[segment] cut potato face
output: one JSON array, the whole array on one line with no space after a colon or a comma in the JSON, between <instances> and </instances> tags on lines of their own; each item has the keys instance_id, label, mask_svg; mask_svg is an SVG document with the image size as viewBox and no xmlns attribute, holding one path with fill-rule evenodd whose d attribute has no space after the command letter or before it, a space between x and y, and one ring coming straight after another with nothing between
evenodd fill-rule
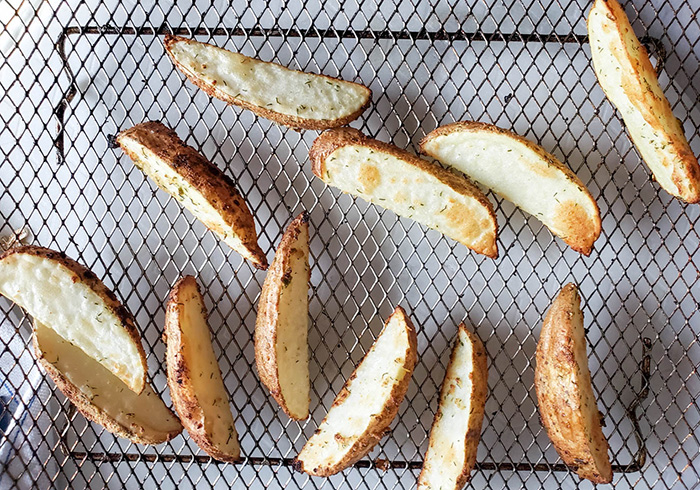
<instances>
[{"instance_id":1,"label":"cut potato face","mask_svg":"<svg viewBox=\"0 0 700 490\"><path fill-rule=\"evenodd\" d=\"M327 184L338 188L342 191L364 199L436 230L477 252L493 258L497 256L497 224L491 204L481 191L463 176L445 169L434 163L419 158L392 145L368 138L355 129L344 128L326 131L315 141L310 151L313 173Z\"/></svg>"},{"instance_id":2,"label":"cut potato face","mask_svg":"<svg viewBox=\"0 0 700 490\"><path fill-rule=\"evenodd\" d=\"M267 269L267 259L258 244L253 216L232 180L193 148L185 145L175 132L160 122L150 121L121 132L117 137L117 142L138 168L154 181L160 188L172 196L208 228L219 236L225 243L259 268Z\"/></svg>"},{"instance_id":3,"label":"cut potato face","mask_svg":"<svg viewBox=\"0 0 700 490\"><path fill-rule=\"evenodd\" d=\"M87 419L99 424L111 433L141 444L157 444L170 440L182 431L182 426L179 420L165 405L156 392L146 383L141 393L137 394L102 365L56 333L53 329L35 321L33 343L36 357L60 390Z\"/></svg>"},{"instance_id":4,"label":"cut potato face","mask_svg":"<svg viewBox=\"0 0 700 490\"><path fill-rule=\"evenodd\" d=\"M320 75L292 70L274 63L266 62L204 43L176 36L166 36L164 42L166 51L177 67L195 84L208 94L224 101L250 110L261 116L283 125L296 129L324 129L342 126L359 117L368 106L371 98L371 91L363 85Z\"/></svg>"},{"instance_id":5,"label":"cut potato face","mask_svg":"<svg viewBox=\"0 0 700 490\"><path fill-rule=\"evenodd\" d=\"M545 317L536 354L535 385L541 418L547 433L563 461L577 472L579 476L595 483L610 483L612 479L612 470L608 452L608 444L601 428L601 415L597 407L589 369L583 319L577 287L568 283L556 298Z\"/></svg>"},{"instance_id":6,"label":"cut potato face","mask_svg":"<svg viewBox=\"0 0 700 490\"><path fill-rule=\"evenodd\" d=\"M308 356L308 293L310 276L309 257L309 240L308 213L302 213L288 227L277 250L274 260L266 276L259 302L255 333L255 343L256 363L261 380L284 411L292 418L299 420L307 419L309 413L310 391Z\"/></svg>"},{"instance_id":7,"label":"cut potato face","mask_svg":"<svg viewBox=\"0 0 700 490\"><path fill-rule=\"evenodd\" d=\"M632 140L657 181L667 192L689 203L700 203L700 166L686 139L681 122L674 116L669 102L659 84L656 71L652 66L646 51L637 38L623 9L616 0L595 0L588 18L588 31L594 70L607 98L619 109Z\"/></svg>"},{"instance_id":8,"label":"cut potato face","mask_svg":"<svg viewBox=\"0 0 700 490\"><path fill-rule=\"evenodd\" d=\"M480 438L488 389L488 376L486 354L483 344L476 336L468 331L464 323L459 326L458 333L441 390L439 406L431 429L429 445L418 482L418 490L458 490L464 487L476 462L477 450Z\"/></svg>"},{"instance_id":9,"label":"cut potato face","mask_svg":"<svg viewBox=\"0 0 700 490\"><path fill-rule=\"evenodd\" d=\"M229 407L229 397L224 385L220 369L211 342L211 334L202 297L195 279L191 276L186 276L176 283L171 291L166 311L165 339L167 350L167 368L168 382L174 407L190 436L207 454L220 461L233 462L240 458L240 449L233 416Z\"/></svg>"},{"instance_id":10,"label":"cut potato face","mask_svg":"<svg viewBox=\"0 0 700 490\"><path fill-rule=\"evenodd\" d=\"M52 329L62 337L94 359L120 379L134 392L140 393L146 383L146 359L139 334L135 327L132 314L117 299L115 295L88 269L61 253L35 246L21 246L7 251L0 256L0 293L23 308L38 322Z\"/></svg>"},{"instance_id":11,"label":"cut potato face","mask_svg":"<svg viewBox=\"0 0 700 490\"><path fill-rule=\"evenodd\" d=\"M315 433L307 442L295 460L295 468L314 476L330 476L348 467L370 452L382 437L396 415L407 390L417 358L417 343L415 330L404 310L397 306L373 345L339 393L329 411Z\"/></svg>"},{"instance_id":12,"label":"cut potato face","mask_svg":"<svg viewBox=\"0 0 700 490\"><path fill-rule=\"evenodd\" d=\"M589 255L595 241L601 233L601 222L598 206L586 187L569 169L539 146L515 134L488 124L473 122L458 122L441 127L428 134L421 143L422 152L467 175L540 220L557 236L561 238L576 251Z\"/></svg>"}]
</instances>

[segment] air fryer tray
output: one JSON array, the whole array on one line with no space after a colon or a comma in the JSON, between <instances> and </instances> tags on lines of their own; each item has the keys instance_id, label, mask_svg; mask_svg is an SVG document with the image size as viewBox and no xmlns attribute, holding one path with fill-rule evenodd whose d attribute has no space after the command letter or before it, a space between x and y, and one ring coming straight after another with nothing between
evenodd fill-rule
<instances>
[{"instance_id":1,"label":"air fryer tray","mask_svg":"<svg viewBox=\"0 0 700 490\"><path fill-rule=\"evenodd\" d=\"M17 327L14 335L0 340L11 367L1 364L9 393L36 392L29 426L18 411L11 414L33 455L10 452L5 461L9 477L58 487L253 486L320 488L412 488L421 464L456 326L464 319L485 343L489 358L489 398L473 484L475 488L586 486L560 462L539 421L533 385L534 354L542 317L560 288L571 280L581 287L592 374L619 486L692 484L698 477L692 463L698 450L698 324L698 208L673 200L654 183L594 77L585 27L588 2L451 2L380 4L365 0L344 5L218 3L191 8L72 4L56 6L53 17L38 17L40 36L25 35L0 66L4 88L0 102L16 111L3 117L0 207L4 235L26 228L31 242L66 252L101 276L134 313L147 354L151 380L168 404L161 336L168 288L183 274L195 274L204 291L216 350L234 411L244 458L238 465L216 463L184 435L152 448L131 444L84 420L28 359L29 318L4 299L0 300L0 319ZM465 119L495 123L534 140L568 164L592 192L601 209L604 230L589 258L570 250L537 221L491 193L499 224L499 259L487 259L422 226L326 186L311 173L307 152L318 132L294 132L208 97L183 78L163 53L162 35L180 34L295 68L365 82L373 91L372 106L353 126L372 136L414 151L422 136L439 125ZM255 372L252 335L257 301L264 277L139 172L111 141L115 132L148 119L162 120L234 179L254 214L262 248L270 259L287 223L302 210L310 211L312 282L310 317L312 415L306 422L289 421L261 385ZM318 423L396 305L405 307L418 329L419 360L406 398L388 436L357 467L325 480L293 472L291 461ZM699 7L687 2L627 0L627 12L660 71L660 79L697 155L700 151L698 97ZM13 56L21 50L30 61L15 70ZM36 76L42 93L35 95L26 77ZM4 441L19 444L9 431Z\"/></svg>"}]
</instances>

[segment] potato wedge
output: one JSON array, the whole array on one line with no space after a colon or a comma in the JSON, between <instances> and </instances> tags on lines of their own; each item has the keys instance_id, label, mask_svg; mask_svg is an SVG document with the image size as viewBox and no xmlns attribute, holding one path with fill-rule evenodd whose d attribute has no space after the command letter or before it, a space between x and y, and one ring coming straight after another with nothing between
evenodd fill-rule
<instances>
[{"instance_id":1,"label":"potato wedge","mask_svg":"<svg viewBox=\"0 0 700 490\"><path fill-rule=\"evenodd\" d=\"M417 342L415 329L402 307L397 307L387 321L383 329L368 352L340 391L326 416L314 434L305 444L294 463L296 469L315 476L330 476L348 467L370 452L383 436L396 415L407 390L417 358Z\"/></svg>"},{"instance_id":2,"label":"potato wedge","mask_svg":"<svg viewBox=\"0 0 700 490\"><path fill-rule=\"evenodd\" d=\"M189 80L209 95L230 104L248 109L260 116L294 129L314 129L319 130L342 126L358 118L370 104L371 90L360 84L320 75L292 70L277 64L249 57L204 43L176 36L167 35L164 40L165 49L177 68L185 74Z\"/></svg>"},{"instance_id":3,"label":"potato wedge","mask_svg":"<svg viewBox=\"0 0 700 490\"><path fill-rule=\"evenodd\" d=\"M33 344L36 357L60 390L87 419L103 426L107 431L140 444L157 444L170 440L182 432L183 428L178 418L165 405L161 399L147 382L139 395L135 393L117 377L95 360L59 335L52 329L34 320Z\"/></svg>"},{"instance_id":4,"label":"potato wedge","mask_svg":"<svg viewBox=\"0 0 700 490\"><path fill-rule=\"evenodd\" d=\"M544 319L536 354L535 386L542 422L557 451L564 462L577 472L579 476L595 483L610 483L612 479L612 470L608 452L608 444L601 428L601 415L597 407L588 362L582 312L577 287L570 283L565 286L553 303Z\"/></svg>"},{"instance_id":5,"label":"potato wedge","mask_svg":"<svg viewBox=\"0 0 700 490\"><path fill-rule=\"evenodd\" d=\"M240 457L240 449L233 416L229 407L229 396L225 388L219 366L211 342L211 334L201 293L194 277L186 275L176 283L170 293L166 310L165 331L164 335L167 353L167 378L174 407L191 438L208 454L215 459L227 462L237 461Z\"/></svg>"},{"instance_id":6,"label":"potato wedge","mask_svg":"<svg viewBox=\"0 0 700 490\"><path fill-rule=\"evenodd\" d=\"M421 142L421 152L430 156L470 177L539 219L557 236L575 250L586 255L590 254L593 244L601 232L601 221L598 206L588 190L572 171L539 146L515 134L492 125L476 122L458 122L440 127L428 134Z\"/></svg>"},{"instance_id":7,"label":"potato wedge","mask_svg":"<svg viewBox=\"0 0 700 490\"><path fill-rule=\"evenodd\" d=\"M672 195L689 203L700 203L700 166L688 143L681 123L673 114L671 106L659 84L656 71L651 64L647 52L636 37L624 10L616 0L595 0L587 21L590 45L594 69L600 84L609 100L620 112L632 140L660 186Z\"/></svg>"},{"instance_id":8,"label":"potato wedge","mask_svg":"<svg viewBox=\"0 0 700 490\"><path fill-rule=\"evenodd\" d=\"M430 434L429 445L418 481L418 490L458 490L464 487L476 462L477 450L480 439L486 401L488 394L488 375L486 353L483 343L461 323L459 327L456 339L441 389L439 404Z\"/></svg>"},{"instance_id":9,"label":"potato wedge","mask_svg":"<svg viewBox=\"0 0 700 490\"><path fill-rule=\"evenodd\" d=\"M117 136L116 141L137 167L155 182L160 188L168 193L234 250L250 261L258 268L267 269L267 259L257 243L257 236L253 217L245 201L230 178L191 147L184 144L174 131L157 121L149 121L120 132Z\"/></svg>"},{"instance_id":10,"label":"potato wedge","mask_svg":"<svg viewBox=\"0 0 700 490\"><path fill-rule=\"evenodd\" d=\"M296 420L304 420L309 416L310 392L308 356L308 294L310 275L308 214L304 212L292 221L283 236L274 259L265 279L259 303L255 332L255 353L257 369L261 380L287 415Z\"/></svg>"},{"instance_id":11,"label":"potato wedge","mask_svg":"<svg viewBox=\"0 0 700 490\"><path fill-rule=\"evenodd\" d=\"M315 140L309 154L314 174L329 185L378 205L436 230L477 252L493 258L497 257L497 225L492 205L479 189L462 175L450 171L389 144L365 137L361 132L351 128L329 130Z\"/></svg>"},{"instance_id":12,"label":"potato wedge","mask_svg":"<svg viewBox=\"0 0 700 490\"><path fill-rule=\"evenodd\" d=\"M61 253L37 246L20 246L7 251L0 256L0 293L23 308L38 322L51 328L59 335L94 359L120 379L134 392L140 393L146 384L146 358L139 334L135 327L133 317L126 307L119 302L114 294L88 269Z\"/></svg>"}]
</instances>

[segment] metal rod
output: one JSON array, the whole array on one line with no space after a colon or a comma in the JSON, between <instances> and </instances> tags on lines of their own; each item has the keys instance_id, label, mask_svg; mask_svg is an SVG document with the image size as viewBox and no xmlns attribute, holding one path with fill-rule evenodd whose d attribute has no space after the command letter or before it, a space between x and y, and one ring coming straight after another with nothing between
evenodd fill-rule
<instances>
[{"instance_id":1,"label":"metal rod","mask_svg":"<svg viewBox=\"0 0 700 490\"><path fill-rule=\"evenodd\" d=\"M516 32L506 33L498 31L491 32L459 30L455 31L422 29L414 31L406 30L375 30L371 29L357 30L348 29L340 30L332 28L326 29L311 28L307 29L253 28L220 28L212 29L189 27L171 28L165 25L155 29L151 27L116 27L108 25L104 26L74 26L65 28L61 37L72 35L163 35L168 34L194 36L210 35L217 36L273 37L290 38L322 38L396 40L461 41L501 42L542 43L569 43L584 44L588 43L588 36L570 33L565 35L532 33L524 34ZM644 36L639 39L644 44L665 56L665 50L660 40L650 36Z\"/></svg>"},{"instance_id":2,"label":"metal rod","mask_svg":"<svg viewBox=\"0 0 700 490\"><path fill-rule=\"evenodd\" d=\"M503 42L576 43L580 44L587 43L588 36L584 35L570 34L565 35L529 33L531 34L474 31L473 32L461 30L449 31L442 29L431 31L424 28L416 31L404 30L376 30L368 29L360 30L319 29L315 28L303 29L255 28L222 28L210 29L189 27L179 28L171 28L167 26L162 26L158 28L146 27L137 28L108 26L99 26L67 27L64 31L65 35L85 34L118 35L163 35L168 34L194 36L201 35L300 38L373 39L396 40L461 41L482 41L487 42L498 41Z\"/></svg>"},{"instance_id":3,"label":"metal rod","mask_svg":"<svg viewBox=\"0 0 700 490\"><path fill-rule=\"evenodd\" d=\"M70 451L70 456L74 459L80 461L87 460L106 463L130 462L167 463L175 462L186 463L194 462L200 464L229 464L216 460L209 456L193 455L116 453ZM539 463L477 462L475 466L476 470L497 471L555 471L560 472L569 471L568 467L561 463ZM380 460L361 460L354 464L355 468L368 468L384 470L395 469L405 469L418 470L422 468L422 461ZM275 458L249 457L232 464L241 465L268 466L293 466L294 458ZM613 473L627 473L636 472L642 469L634 462L626 465L612 464Z\"/></svg>"}]
</instances>

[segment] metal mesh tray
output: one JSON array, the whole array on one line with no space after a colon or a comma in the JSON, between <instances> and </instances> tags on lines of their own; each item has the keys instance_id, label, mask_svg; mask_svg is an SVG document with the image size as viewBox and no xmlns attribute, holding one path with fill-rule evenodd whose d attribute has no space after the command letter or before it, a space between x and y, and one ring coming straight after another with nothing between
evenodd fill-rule
<instances>
[{"instance_id":1,"label":"metal mesh tray","mask_svg":"<svg viewBox=\"0 0 700 490\"><path fill-rule=\"evenodd\" d=\"M26 227L34 243L65 251L103 277L135 315L147 353L151 380L168 404L161 335L168 289L183 273L195 274L204 290L217 354L237 420L244 459L239 465L218 465L184 435L154 448L131 444L84 420L42 374L26 348L31 326L19 308L0 298L2 393L0 419L7 417L0 454L6 468L0 486L10 481L44 487L190 487L412 488L420 466L457 323L466 319L485 343L489 358L489 394L477 467L471 483L475 488L586 486L562 465L539 422L533 388L534 355L541 319L562 284L574 280L581 288L592 372L619 487L691 485L699 480L692 463L698 448L698 344L698 206L684 206L660 190L628 140L618 116L606 100L592 70L585 29L588 2L376 3L369 0L357 3L215 4L196 6L73 3L33 5L35 16L19 17L27 33L11 35L17 44L0 65L2 161L0 165L0 216L4 234ZM210 98L182 78L164 55L160 37L171 31L295 68L365 82L373 91L373 105L353 126L374 137L414 150L421 137L436 126L461 119L483 120L508 128L537 142L566 162L591 190L601 209L604 230L589 259L572 252L537 221L492 194L500 229L498 260L484 259L434 231L325 186L313 177L306 157L317 132L296 133ZM146 119L160 119L235 179L255 216L261 245L270 259L288 221L303 209L310 210L312 281L310 312L312 415L306 422L292 422L279 411L256 376L252 340L256 303L264 277L148 181L111 143L111 134ZM357 468L324 480L292 472L291 462L381 328L384 319L398 303L406 308L418 329L419 361L407 396L389 434ZM700 9L680 1L626 1L627 11L660 70L662 83L697 155L700 151L697 98L700 25L692 18Z\"/></svg>"}]
</instances>

